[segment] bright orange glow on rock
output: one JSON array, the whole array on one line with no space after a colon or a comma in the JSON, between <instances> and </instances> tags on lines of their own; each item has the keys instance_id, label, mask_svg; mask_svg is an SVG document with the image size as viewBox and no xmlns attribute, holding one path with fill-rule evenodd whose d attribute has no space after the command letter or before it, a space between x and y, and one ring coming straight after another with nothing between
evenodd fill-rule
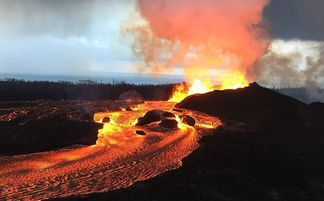
<instances>
[{"instance_id":1,"label":"bright orange glow on rock","mask_svg":"<svg viewBox=\"0 0 324 201\"><path fill-rule=\"evenodd\" d=\"M212 81L206 80L200 81L202 80L198 79L194 80L194 81L189 88L186 84L180 84L176 85L174 89L171 98L168 100L171 102L179 102L181 101L189 95L206 93L215 90L220 90L233 89L242 88L248 86L249 84L243 73L237 72L232 72L230 73L225 73L221 75L218 76L218 78L217 85L213 85Z\"/></svg>"},{"instance_id":2,"label":"bright orange glow on rock","mask_svg":"<svg viewBox=\"0 0 324 201\"><path fill-rule=\"evenodd\" d=\"M203 81L196 79L198 80L195 80L191 87L189 89L188 94L190 95L198 93L206 93L214 89L214 88L211 82L207 81Z\"/></svg>"},{"instance_id":3,"label":"bright orange glow on rock","mask_svg":"<svg viewBox=\"0 0 324 201\"><path fill-rule=\"evenodd\" d=\"M219 76L220 83L217 89L221 90L232 89L242 88L248 86L249 84L247 80L243 74L239 72L232 72L230 73L226 73Z\"/></svg>"},{"instance_id":4,"label":"bright orange glow on rock","mask_svg":"<svg viewBox=\"0 0 324 201\"><path fill-rule=\"evenodd\" d=\"M193 83L189 88L184 84L180 84L175 86L172 97L168 100L171 102L179 102L185 98L186 97L190 95L204 93L206 93L213 90L214 88L214 87L211 82L207 81L202 81L198 79L193 82Z\"/></svg>"},{"instance_id":5,"label":"bright orange glow on rock","mask_svg":"<svg viewBox=\"0 0 324 201\"><path fill-rule=\"evenodd\" d=\"M178 127L180 130L184 130L188 128L189 126L183 123L182 122L179 116L180 115L174 115L177 117L175 118L178 123Z\"/></svg>"}]
</instances>

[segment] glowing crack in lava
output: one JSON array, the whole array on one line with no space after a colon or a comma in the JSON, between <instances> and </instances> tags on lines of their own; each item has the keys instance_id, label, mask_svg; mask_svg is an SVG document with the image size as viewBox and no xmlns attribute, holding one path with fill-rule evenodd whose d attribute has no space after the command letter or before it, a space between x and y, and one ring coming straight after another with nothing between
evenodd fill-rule
<instances>
[{"instance_id":1,"label":"glowing crack in lava","mask_svg":"<svg viewBox=\"0 0 324 201\"><path fill-rule=\"evenodd\" d=\"M102 112L94 114L94 120L104 125L99 131L96 145L62 149L53 151L8 157L0 157L0 199L18 200L16 199L35 200L62 197L99 192L104 192L129 186L135 182L148 179L164 172L181 166L181 159L185 157L198 147L197 142L201 135L209 133L209 129L213 129L222 124L218 118L187 110L173 110L174 102L148 102L132 107L133 111ZM162 128L157 121L144 126L135 126L137 119L153 109L159 109L174 114L179 128L171 129ZM180 115L189 115L196 120L195 126L190 126L181 122ZM136 134L140 130L142 135Z\"/></svg>"}]
</instances>

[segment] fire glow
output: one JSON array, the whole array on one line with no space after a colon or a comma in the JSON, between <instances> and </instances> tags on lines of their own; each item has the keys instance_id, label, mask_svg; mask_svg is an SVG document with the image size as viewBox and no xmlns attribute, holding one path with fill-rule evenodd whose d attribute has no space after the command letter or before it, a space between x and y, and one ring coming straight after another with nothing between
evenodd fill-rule
<instances>
[{"instance_id":1,"label":"fire glow","mask_svg":"<svg viewBox=\"0 0 324 201\"><path fill-rule=\"evenodd\" d=\"M189 110L173 111L174 103L163 101L149 101L136 106L130 105L133 110L120 109L120 111L102 112L94 114L94 121L103 124L103 128L98 131L98 139L95 145L69 148L53 151L15 156L9 160L5 157L0 157L0 181L1 195L10 200L39 200L98 192L114 190L127 187L138 181L145 180L167 171L181 166L181 160L198 147L197 140L207 133L209 129L214 129L223 124L218 118ZM136 120L148 112L156 109L175 114L173 118L178 122L177 128L168 129L160 127L156 121L144 126L135 126ZM191 116L196 121L195 125L191 126L183 121L183 115ZM144 134L137 134L138 129ZM13 178L11 172L17 173ZM89 178L91 178L95 182L89 182ZM194 87L200 87L197 83Z\"/></svg>"},{"instance_id":2,"label":"fire glow","mask_svg":"<svg viewBox=\"0 0 324 201\"><path fill-rule=\"evenodd\" d=\"M219 83L218 85L214 85L211 81L207 79L202 81L199 79L194 80L192 84L188 86L188 85L184 83L176 85L175 86L173 90L171 98L168 100L171 102L179 102L181 101L188 96L195 94L201 94L209 92L215 90L220 90L233 89L242 88L248 86L248 82L244 75L239 72L235 72L228 74L224 74L219 77Z\"/></svg>"},{"instance_id":3,"label":"fire glow","mask_svg":"<svg viewBox=\"0 0 324 201\"><path fill-rule=\"evenodd\" d=\"M225 1L221 0L180 0L176 1L172 0L137 0L137 9L144 23L129 28L129 32L134 36L134 43L132 49L135 55L140 57L145 62L145 69L142 65L140 71L147 71L155 75L162 73L171 72L176 68L182 68L184 75L186 84L177 85L169 101L178 102L184 99L186 96L198 93L205 93L216 89L220 90L241 88L247 86L249 82L255 81L255 62L263 56L269 44L268 35L262 14L264 8L269 2L269 0L229 0Z\"/></svg>"}]
</instances>

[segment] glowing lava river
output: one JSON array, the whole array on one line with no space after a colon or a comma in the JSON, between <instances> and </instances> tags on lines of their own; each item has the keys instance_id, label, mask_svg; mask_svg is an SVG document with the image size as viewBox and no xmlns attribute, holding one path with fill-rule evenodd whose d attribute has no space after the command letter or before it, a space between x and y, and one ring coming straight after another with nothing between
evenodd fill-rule
<instances>
[{"instance_id":1,"label":"glowing lava river","mask_svg":"<svg viewBox=\"0 0 324 201\"><path fill-rule=\"evenodd\" d=\"M0 157L0 198L36 200L109 191L130 186L135 182L148 179L164 172L181 166L181 160L198 147L197 142L201 135L220 125L221 121L217 118L193 111L173 109L174 103L170 102L155 102L151 101L135 106L131 106L132 110L113 112L103 112L94 114L94 120L103 124L103 128L99 130L97 144L90 146L82 146L32 154ZM168 128L160 126L160 122L156 121L143 126L136 125L137 119L153 109L163 110L174 115L173 120L177 121L177 128ZM180 119L185 115L189 115L195 119L195 126L190 126Z\"/></svg>"}]
</instances>

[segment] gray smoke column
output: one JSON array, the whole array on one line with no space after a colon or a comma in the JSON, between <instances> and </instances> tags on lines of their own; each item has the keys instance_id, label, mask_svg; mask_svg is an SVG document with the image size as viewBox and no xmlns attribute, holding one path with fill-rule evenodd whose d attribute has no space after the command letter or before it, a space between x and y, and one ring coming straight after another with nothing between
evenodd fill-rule
<instances>
[{"instance_id":1,"label":"gray smoke column","mask_svg":"<svg viewBox=\"0 0 324 201\"><path fill-rule=\"evenodd\" d=\"M194 79L204 77L221 81L221 74L231 73L235 72L247 77L254 78L248 73L252 72L253 65L265 52L268 42L267 38L268 34L263 25L262 13L269 0L176 0L137 0L137 7L142 17L146 20L146 24L142 26L133 27L130 32L134 35L136 40L133 46L134 53L144 59L147 69L155 74L161 71L170 71L176 66L183 66L186 77L189 82Z\"/></svg>"}]
</instances>

